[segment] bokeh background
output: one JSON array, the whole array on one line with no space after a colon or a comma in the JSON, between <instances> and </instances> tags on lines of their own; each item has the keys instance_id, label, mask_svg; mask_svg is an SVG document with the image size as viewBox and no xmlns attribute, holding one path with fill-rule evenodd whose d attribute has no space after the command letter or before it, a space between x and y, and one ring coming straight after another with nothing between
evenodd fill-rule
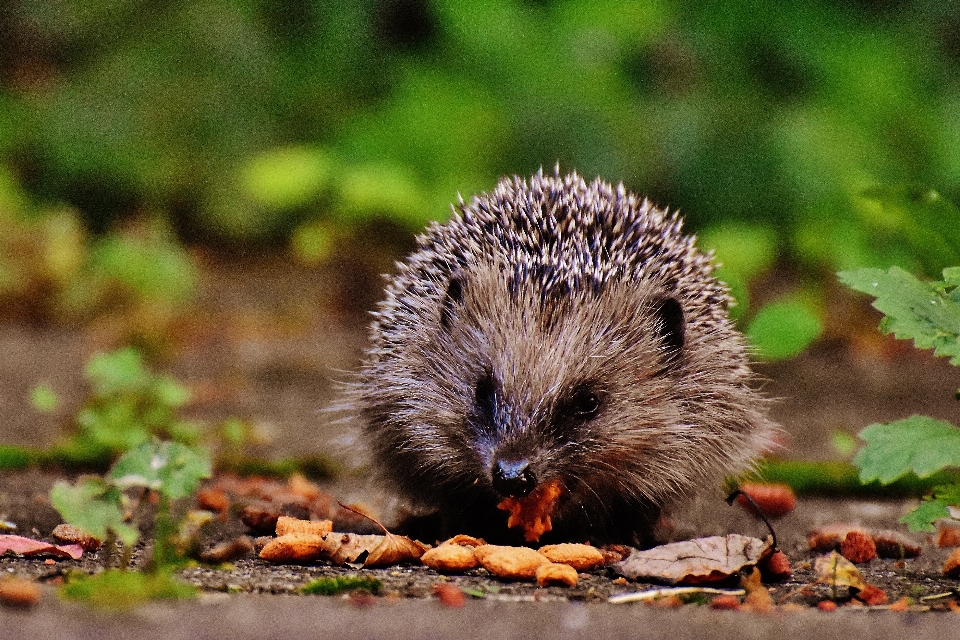
<instances>
[{"instance_id":1,"label":"bokeh background","mask_svg":"<svg viewBox=\"0 0 960 640\"><path fill-rule=\"evenodd\" d=\"M193 359L228 373L254 361L278 411L295 404L281 399L291 383L318 389L309 366L288 365L308 351L340 350L329 368L354 367L363 342L337 325L309 320L315 308L346 314L358 332L379 293L380 279L427 221L445 219L455 198L492 188L499 175L560 168L617 182L683 214L704 245L715 250L738 302L733 311L762 359L790 358L810 345L848 342L860 326L873 334L877 317L834 279L840 268L894 265L931 278L960 260L960 131L960 4L938 0L691 1L571 0L138 1L134 0L6 0L0 8L0 304L9 371L29 382L76 365L90 349L22 329L60 327L94 333L96 346L134 343L156 358L187 352L183 373L202 369ZM268 309L228 322L208 320L250 298ZM309 324L311 348L277 345ZM257 347L237 347L232 361L213 356L254 333ZM314 408L333 397L325 391L304 403ZM37 358L61 362L46 368L30 365ZM285 353L277 368L264 353ZM312 419L306 409L287 422Z\"/></svg>"}]
</instances>

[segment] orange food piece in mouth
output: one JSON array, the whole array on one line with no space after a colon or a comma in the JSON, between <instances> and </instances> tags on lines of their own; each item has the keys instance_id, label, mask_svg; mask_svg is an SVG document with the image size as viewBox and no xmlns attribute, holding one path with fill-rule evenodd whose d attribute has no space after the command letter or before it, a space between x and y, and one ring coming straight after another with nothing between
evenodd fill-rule
<instances>
[{"instance_id":1,"label":"orange food piece in mouth","mask_svg":"<svg viewBox=\"0 0 960 640\"><path fill-rule=\"evenodd\" d=\"M551 515L557 500L564 493L564 486L561 480L555 479L537 486L529 495L520 498L512 497L505 498L497 505L498 509L510 512L507 524L508 528L522 527L524 531L524 537L527 542L538 542L541 536L552 529Z\"/></svg>"}]
</instances>

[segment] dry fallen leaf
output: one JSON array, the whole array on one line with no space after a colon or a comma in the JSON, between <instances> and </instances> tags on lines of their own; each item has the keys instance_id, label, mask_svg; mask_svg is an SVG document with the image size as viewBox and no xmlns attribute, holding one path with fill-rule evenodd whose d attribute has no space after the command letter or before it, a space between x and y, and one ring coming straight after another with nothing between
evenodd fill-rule
<instances>
[{"instance_id":1,"label":"dry fallen leaf","mask_svg":"<svg viewBox=\"0 0 960 640\"><path fill-rule=\"evenodd\" d=\"M424 545L405 536L401 536L387 532L380 543L371 550L364 562L364 567L380 567L409 562L420 559L427 549Z\"/></svg>"},{"instance_id":2,"label":"dry fallen leaf","mask_svg":"<svg viewBox=\"0 0 960 640\"><path fill-rule=\"evenodd\" d=\"M866 585L861 574L854 564L835 551L817 558L814 565L815 571L818 576L816 582L834 587L844 587L863 590Z\"/></svg>"},{"instance_id":3,"label":"dry fallen leaf","mask_svg":"<svg viewBox=\"0 0 960 640\"><path fill-rule=\"evenodd\" d=\"M418 560L428 548L424 545L407 537L390 533L384 525L357 505L346 505L342 503L338 503L341 509L359 516L373 523L384 532L384 536L355 536L356 541L365 540L373 541L376 537L381 539L375 544L371 544L366 549L368 553L364 561L364 566L371 567L378 567L385 566ZM353 562L360 556L354 556Z\"/></svg>"},{"instance_id":4,"label":"dry fallen leaf","mask_svg":"<svg viewBox=\"0 0 960 640\"><path fill-rule=\"evenodd\" d=\"M325 536L324 543L323 556L335 564L341 564L358 562L362 555L368 554L384 540L384 536L372 534L364 535L341 533L334 532Z\"/></svg>"},{"instance_id":5,"label":"dry fallen leaf","mask_svg":"<svg viewBox=\"0 0 960 640\"><path fill-rule=\"evenodd\" d=\"M737 534L730 534L726 536L715 536L668 544L641 551L636 550L624 560L612 565L617 572L632 580L654 580L670 584L683 583L695 584L719 581L729 577L746 567L754 566L772 552L772 540L762 540Z\"/></svg>"},{"instance_id":6,"label":"dry fallen leaf","mask_svg":"<svg viewBox=\"0 0 960 640\"><path fill-rule=\"evenodd\" d=\"M525 541L534 542L539 540L542 535L552 529L551 515L557 499L562 495L564 488L561 480L555 479L537 486L529 495L521 498L506 498L497 505L498 509L510 512L507 524L508 528L523 527Z\"/></svg>"}]
</instances>

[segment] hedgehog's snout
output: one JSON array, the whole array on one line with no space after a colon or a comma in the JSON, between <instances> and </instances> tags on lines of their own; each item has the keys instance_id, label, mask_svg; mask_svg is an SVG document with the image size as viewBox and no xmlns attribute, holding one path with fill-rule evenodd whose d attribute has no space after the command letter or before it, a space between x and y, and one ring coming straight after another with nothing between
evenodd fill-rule
<instances>
[{"instance_id":1,"label":"hedgehog's snout","mask_svg":"<svg viewBox=\"0 0 960 640\"><path fill-rule=\"evenodd\" d=\"M536 486L538 480L527 459L515 460L500 459L495 461L492 471L492 482L494 489L504 497L522 497L531 493Z\"/></svg>"}]
</instances>

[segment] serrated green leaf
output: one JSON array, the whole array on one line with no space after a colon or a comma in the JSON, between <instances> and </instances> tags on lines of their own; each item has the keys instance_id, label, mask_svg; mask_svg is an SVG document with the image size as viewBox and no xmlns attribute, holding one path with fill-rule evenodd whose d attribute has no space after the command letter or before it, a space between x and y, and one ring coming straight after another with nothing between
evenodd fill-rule
<instances>
[{"instance_id":1,"label":"serrated green leaf","mask_svg":"<svg viewBox=\"0 0 960 640\"><path fill-rule=\"evenodd\" d=\"M854 458L853 463L860 468L860 480L865 483L875 480L887 484L911 472L922 478L950 466L960 466L960 430L948 423L924 416L916 416L885 424L873 424L862 430L859 435L866 443Z\"/></svg>"},{"instance_id":2,"label":"serrated green leaf","mask_svg":"<svg viewBox=\"0 0 960 640\"><path fill-rule=\"evenodd\" d=\"M211 464L208 456L180 443L174 442L150 442L141 445L125 454L116 462L107 475L107 479L120 488L143 487L155 490L171 500L182 498L191 495L199 485L201 480L211 475Z\"/></svg>"},{"instance_id":3,"label":"serrated green leaf","mask_svg":"<svg viewBox=\"0 0 960 640\"><path fill-rule=\"evenodd\" d=\"M937 520L949 516L948 505L946 501L935 499L923 501L920 505L910 512L900 518L899 522L907 525L910 531L917 532L923 531L928 532L936 530L932 523Z\"/></svg>"},{"instance_id":4,"label":"serrated green leaf","mask_svg":"<svg viewBox=\"0 0 960 640\"><path fill-rule=\"evenodd\" d=\"M913 339L916 347L920 349L933 348L936 356L949 356L952 364L960 366L960 304L948 290L952 286L951 282L923 282L898 267L892 267L887 271L872 268L841 272L837 275L843 283L854 289L875 296L873 306L886 315L879 328L887 333L892 333L899 339ZM944 274L952 280L955 274L948 269Z\"/></svg>"},{"instance_id":5,"label":"serrated green leaf","mask_svg":"<svg viewBox=\"0 0 960 640\"><path fill-rule=\"evenodd\" d=\"M107 537L108 530L112 530L123 543L130 546L135 543L139 535L136 529L125 523L122 505L122 496L119 490L105 482L100 478L82 478L77 484L72 486L62 481L58 481L51 490L50 495L51 502L67 522L102 540Z\"/></svg>"},{"instance_id":6,"label":"serrated green leaf","mask_svg":"<svg viewBox=\"0 0 960 640\"><path fill-rule=\"evenodd\" d=\"M960 285L960 267L950 267L943 270L943 274L944 280L946 284L952 286L956 286Z\"/></svg>"}]
</instances>

